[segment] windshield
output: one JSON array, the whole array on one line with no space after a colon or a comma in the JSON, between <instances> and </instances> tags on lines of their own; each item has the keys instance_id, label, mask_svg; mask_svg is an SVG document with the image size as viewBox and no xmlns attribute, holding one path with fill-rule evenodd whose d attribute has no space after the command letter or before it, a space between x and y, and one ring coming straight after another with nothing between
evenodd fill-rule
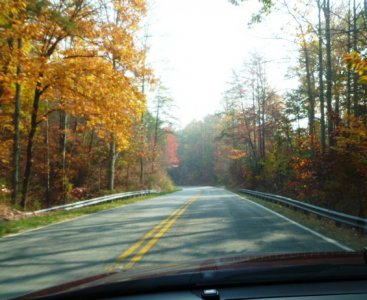
<instances>
[{"instance_id":1,"label":"windshield","mask_svg":"<svg viewBox=\"0 0 367 300\"><path fill-rule=\"evenodd\" d=\"M361 251L367 244L366 230L367 206L367 7L365 1L329 0L292 1L246 0L62 0L2 0L0 7L0 298L15 297L32 291L107 272L130 273L200 265L199 261L223 261L276 255L329 253Z\"/></svg>"}]
</instances>

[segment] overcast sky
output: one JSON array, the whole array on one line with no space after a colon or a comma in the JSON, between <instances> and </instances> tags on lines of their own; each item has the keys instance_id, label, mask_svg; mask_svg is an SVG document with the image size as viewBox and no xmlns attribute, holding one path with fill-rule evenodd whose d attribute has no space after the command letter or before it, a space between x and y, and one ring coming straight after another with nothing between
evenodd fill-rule
<instances>
[{"instance_id":1,"label":"overcast sky","mask_svg":"<svg viewBox=\"0 0 367 300\"><path fill-rule=\"evenodd\" d=\"M168 88L177 107L174 112L179 120L179 125L184 126L194 119L198 120L206 115L220 110L220 105L223 93L226 89L226 84L230 81L232 70L240 68L251 52L256 52L263 55L268 60L269 74L268 78L272 85L281 92L293 86L290 82L283 79L290 63L287 57L296 57L295 45L288 41L274 38L280 35L285 36L281 29L288 26L283 14L275 13L268 17L266 22L249 28L247 24L258 7L257 1L253 0L246 1L242 7L231 5L228 0L149 0L150 7L147 20L149 37L148 44L150 48L148 58L149 62L162 82Z\"/></svg>"}]
</instances>

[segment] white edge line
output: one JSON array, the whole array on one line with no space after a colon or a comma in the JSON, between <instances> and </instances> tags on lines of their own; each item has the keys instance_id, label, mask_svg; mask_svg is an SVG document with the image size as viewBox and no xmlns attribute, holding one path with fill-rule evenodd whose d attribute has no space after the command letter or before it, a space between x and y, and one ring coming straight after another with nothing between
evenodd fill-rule
<instances>
[{"instance_id":1,"label":"white edge line","mask_svg":"<svg viewBox=\"0 0 367 300\"><path fill-rule=\"evenodd\" d=\"M334 240L305 226L300 224L299 223L284 216L276 212L253 201L234 193L232 194L234 194L241 198L254 204L274 214L303 229L313 234L314 235L319 237L328 242L333 244L346 251L353 252L354 250Z\"/></svg>"}]
</instances>

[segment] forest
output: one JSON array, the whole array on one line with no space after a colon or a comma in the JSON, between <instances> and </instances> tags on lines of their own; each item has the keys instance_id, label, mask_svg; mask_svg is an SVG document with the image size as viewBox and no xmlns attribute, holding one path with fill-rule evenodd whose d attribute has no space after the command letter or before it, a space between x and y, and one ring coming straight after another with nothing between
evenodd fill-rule
<instances>
[{"instance_id":1,"label":"forest","mask_svg":"<svg viewBox=\"0 0 367 300\"><path fill-rule=\"evenodd\" d=\"M180 167L169 172L177 184L193 184L225 185L233 188L242 187L288 196L292 198L363 217L367 217L367 64L366 56L367 12L367 1L350 0L346 1L316 0L299 2L279 1L263 1L264 5L259 15L254 16L255 22L265 18L273 9L281 10L293 19L290 25L297 29L294 39L298 49L298 62L288 73L288 77L297 78L297 87L282 94L269 84L266 65L267 58L255 53L247 57L242 65L235 69L227 89L223 94L222 109L218 113L209 115L202 120L192 122L178 133ZM243 1L231 1L238 4Z\"/></svg>"},{"instance_id":2,"label":"forest","mask_svg":"<svg viewBox=\"0 0 367 300\"><path fill-rule=\"evenodd\" d=\"M147 12L145 0L52 1L34 0L0 1L0 198L3 203L26 211L118 191L145 189L173 190L175 185L218 185L233 188L241 187L279 194L367 218L367 1L349 0L340 1L322 0L298 1L260 1L263 5L258 14L253 16L253 23L260 22L275 10L279 10L291 17L296 33L291 37L297 45L297 64L289 70L288 76L297 79L297 87L283 94L270 85L266 58L256 53L248 54L242 66L235 67L228 87L223 93L221 110L176 130L170 119L169 110L173 100L147 62L148 44L142 29L142 22ZM147 94L154 90L155 95L150 108L147 104ZM243 9L247 1L229 1Z\"/></svg>"},{"instance_id":3,"label":"forest","mask_svg":"<svg viewBox=\"0 0 367 300\"><path fill-rule=\"evenodd\" d=\"M89 1L85 0L63 1L21 0L0 1L0 169L1 201L16 208L29 210L50 206L117 191L146 189L171 190L175 187L167 175L167 169L178 164L177 149L174 132L164 118L164 107L171 99L163 92L158 92L151 109L147 109L146 90L156 89L160 84L153 71L146 63L147 45L141 23L148 9L144 0L111 1L107 0Z\"/></svg>"}]
</instances>

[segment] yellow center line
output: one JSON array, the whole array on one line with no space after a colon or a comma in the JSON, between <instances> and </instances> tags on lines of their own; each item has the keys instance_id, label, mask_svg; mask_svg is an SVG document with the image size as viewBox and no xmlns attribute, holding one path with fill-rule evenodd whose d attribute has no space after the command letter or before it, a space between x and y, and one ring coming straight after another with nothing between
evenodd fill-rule
<instances>
[{"instance_id":1,"label":"yellow center line","mask_svg":"<svg viewBox=\"0 0 367 300\"><path fill-rule=\"evenodd\" d=\"M167 223L169 219L173 217L181 208L174 210L166 219L162 221L157 225L150 231L146 234L139 240L137 242L124 252L116 259L121 260L128 258L136 249L137 249L148 239L163 226Z\"/></svg>"},{"instance_id":2,"label":"yellow center line","mask_svg":"<svg viewBox=\"0 0 367 300\"><path fill-rule=\"evenodd\" d=\"M141 260L146 253L155 245L158 241L173 225L177 220L187 209L192 203L193 202L191 202L181 209L182 210L178 213L167 223L163 227L143 248L134 256L126 266L124 269L127 270L131 268L134 264Z\"/></svg>"},{"instance_id":3,"label":"yellow center line","mask_svg":"<svg viewBox=\"0 0 367 300\"><path fill-rule=\"evenodd\" d=\"M136 263L142 259L143 257L158 241L173 225L178 219L182 215L183 215L190 205L200 197L198 196L194 196L185 204L181 207L173 211L166 219L162 221L133 245L119 256L117 259L119 261L126 259L133 253L138 249L148 240L149 240L140 250L135 256L133 256L123 269L125 271L129 269Z\"/></svg>"}]
</instances>

